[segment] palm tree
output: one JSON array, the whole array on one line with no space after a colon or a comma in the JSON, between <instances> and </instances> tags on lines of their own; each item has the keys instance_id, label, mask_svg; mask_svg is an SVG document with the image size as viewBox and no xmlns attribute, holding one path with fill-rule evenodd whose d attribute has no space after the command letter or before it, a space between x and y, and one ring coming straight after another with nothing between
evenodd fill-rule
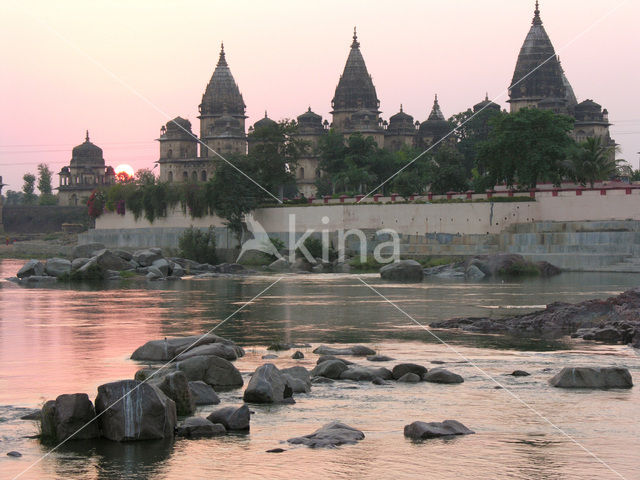
<instances>
[{"instance_id":1,"label":"palm tree","mask_svg":"<svg viewBox=\"0 0 640 480\"><path fill-rule=\"evenodd\" d=\"M619 161L615 160L613 155L616 150L616 146L603 146L601 137L591 137L580 143L575 151L571 156L568 163L568 168L575 180L584 185L588 182L593 189L595 181L608 179L616 175Z\"/></svg>"}]
</instances>

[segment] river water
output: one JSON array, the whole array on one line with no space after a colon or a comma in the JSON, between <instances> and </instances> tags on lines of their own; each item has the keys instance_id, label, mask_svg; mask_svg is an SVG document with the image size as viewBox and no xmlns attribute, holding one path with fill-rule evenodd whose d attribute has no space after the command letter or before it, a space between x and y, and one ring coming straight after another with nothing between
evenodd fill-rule
<instances>
[{"instance_id":1,"label":"river water","mask_svg":"<svg viewBox=\"0 0 640 480\"><path fill-rule=\"evenodd\" d=\"M640 390L576 391L550 388L546 381L564 365L626 366L640 383L640 358L630 346L606 346L565 338L524 338L436 331L442 343L352 275L287 275L214 331L244 346L248 354L235 362L247 382L249 373L265 362L266 346L276 341L318 344L365 344L397 360L374 364L359 358L358 363L390 367L399 362L414 362L430 367L433 360L447 362L446 367L466 378L459 386L424 383L381 386L354 382L314 385L310 394L297 394L294 406L252 406L251 433L210 439L118 444L106 441L69 442L53 453L31 437L39 432L36 423L18 417L63 393L87 392L93 400L98 384L131 377L140 366L128 358L135 348L149 340L177 335L198 334L213 328L280 277L268 275L148 284L126 283L107 288L23 288L3 280L13 275L25 261L0 259L0 401L0 478L94 479L325 478L549 479L640 478ZM377 275L363 275L364 280L421 324L457 316L502 315L529 311L554 301L575 301L613 295L637 285L640 278L632 275L566 273L554 278L509 282L478 282L425 280L422 284L403 285L381 282ZM367 437L358 444L329 450L287 446L285 439L310 433L331 420L340 420L363 431ZM403 426L414 421L441 421L455 418L477 433L452 439L413 442L403 437ZM305 347L303 360L292 360L290 352L280 352L274 363L281 368L300 364L311 369L318 357ZM242 404L242 389L221 393L221 406ZM516 368L532 373L529 377L505 376ZM23 453L19 459L5 456L11 449ZM287 450L279 454L265 453L276 446ZM220 406L200 407L200 416Z\"/></svg>"}]
</instances>

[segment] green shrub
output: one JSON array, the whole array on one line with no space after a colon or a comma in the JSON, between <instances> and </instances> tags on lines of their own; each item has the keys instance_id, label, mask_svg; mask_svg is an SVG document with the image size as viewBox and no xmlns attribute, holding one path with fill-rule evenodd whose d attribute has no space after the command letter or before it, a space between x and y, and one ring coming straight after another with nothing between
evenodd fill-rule
<instances>
[{"instance_id":1,"label":"green shrub","mask_svg":"<svg viewBox=\"0 0 640 480\"><path fill-rule=\"evenodd\" d=\"M417 260L424 268L428 268L456 263L462 260L460 257L450 256L445 257L428 257Z\"/></svg>"},{"instance_id":2,"label":"green shrub","mask_svg":"<svg viewBox=\"0 0 640 480\"><path fill-rule=\"evenodd\" d=\"M530 262L522 262L520 263L514 263L505 268L502 268L498 271L499 275L506 276L536 276L540 275L540 271L538 267L534 264Z\"/></svg>"},{"instance_id":3,"label":"green shrub","mask_svg":"<svg viewBox=\"0 0 640 480\"><path fill-rule=\"evenodd\" d=\"M376 272L383 266L388 263L381 263L377 262L373 256L368 256L364 262L361 261L360 254L352 259L349 263L352 268L357 271L364 272Z\"/></svg>"},{"instance_id":4,"label":"green shrub","mask_svg":"<svg viewBox=\"0 0 640 480\"><path fill-rule=\"evenodd\" d=\"M179 256L196 261L200 263L204 263L215 264L217 260L215 251L216 245L214 228L211 226L206 233L192 226L183 232L179 239Z\"/></svg>"},{"instance_id":5,"label":"green shrub","mask_svg":"<svg viewBox=\"0 0 640 480\"><path fill-rule=\"evenodd\" d=\"M309 237L302 243L309 253L313 258L321 258L323 253L323 247L322 240L316 237ZM304 259L304 256L298 247L296 251L296 256Z\"/></svg>"}]
</instances>

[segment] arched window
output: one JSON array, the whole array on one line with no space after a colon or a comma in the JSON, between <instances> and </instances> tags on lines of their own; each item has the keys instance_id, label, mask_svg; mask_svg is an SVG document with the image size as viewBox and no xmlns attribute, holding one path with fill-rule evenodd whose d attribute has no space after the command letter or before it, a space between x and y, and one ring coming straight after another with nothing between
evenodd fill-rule
<instances>
[{"instance_id":1,"label":"arched window","mask_svg":"<svg viewBox=\"0 0 640 480\"><path fill-rule=\"evenodd\" d=\"M188 181L189 175L188 177L188 172L184 171L183 174L183 182L188 182Z\"/></svg>"},{"instance_id":2,"label":"arched window","mask_svg":"<svg viewBox=\"0 0 640 480\"><path fill-rule=\"evenodd\" d=\"M198 180L198 177L197 172L193 171L192 174L192 180L195 184Z\"/></svg>"},{"instance_id":3,"label":"arched window","mask_svg":"<svg viewBox=\"0 0 640 480\"><path fill-rule=\"evenodd\" d=\"M300 167L299 170L299 177L300 179L304 179L304 167Z\"/></svg>"},{"instance_id":4,"label":"arched window","mask_svg":"<svg viewBox=\"0 0 640 480\"><path fill-rule=\"evenodd\" d=\"M207 180L207 173L204 169L201 173L201 180L202 182L206 182Z\"/></svg>"},{"instance_id":5,"label":"arched window","mask_svg":"<svg viewBox=\"0 0 640 480\"><path fill-rule=\"evenodd\" d=\"M167 152L167 158L172 158L173 153L172 150L173 149L169 149Z\"/></svg>"},{"instance_id":6,"label":"arched window","mask_svg":"<svg viewBox=\"0 0 640 480\"><path fill-rule=\"evenodd\" d=\"M70 197L69 204L73 206L77 206L78 202L78 200L76 194L74 194Z\"/></svg>"},{"instance_id":7,"label":"arched window","mask_svg":"<svg viewBox=\"0 0 640 480\"><path fill-rule=\"evenodd\" d=\"M171 183L173 182L173 172L169 171L171 172L168 172L168 182Z\"/></svg>"}]
</instances>

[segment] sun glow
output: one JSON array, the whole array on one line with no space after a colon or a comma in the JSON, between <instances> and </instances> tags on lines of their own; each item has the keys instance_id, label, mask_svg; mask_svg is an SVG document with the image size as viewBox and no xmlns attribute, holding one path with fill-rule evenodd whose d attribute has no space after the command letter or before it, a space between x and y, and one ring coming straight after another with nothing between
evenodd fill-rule
<instances>
[{"instance_id":1,"label":"sun glow","mask_svg":"<svg viewBox=\"0 0 640 480\"><path fill-rule=\"evenodd\" d=\"M115 169L116 176L121 177L131 178L133 177L135 173L133 167L127 164L120 164L122 165L118 165Z\"/></svg>"}]
</instances>

